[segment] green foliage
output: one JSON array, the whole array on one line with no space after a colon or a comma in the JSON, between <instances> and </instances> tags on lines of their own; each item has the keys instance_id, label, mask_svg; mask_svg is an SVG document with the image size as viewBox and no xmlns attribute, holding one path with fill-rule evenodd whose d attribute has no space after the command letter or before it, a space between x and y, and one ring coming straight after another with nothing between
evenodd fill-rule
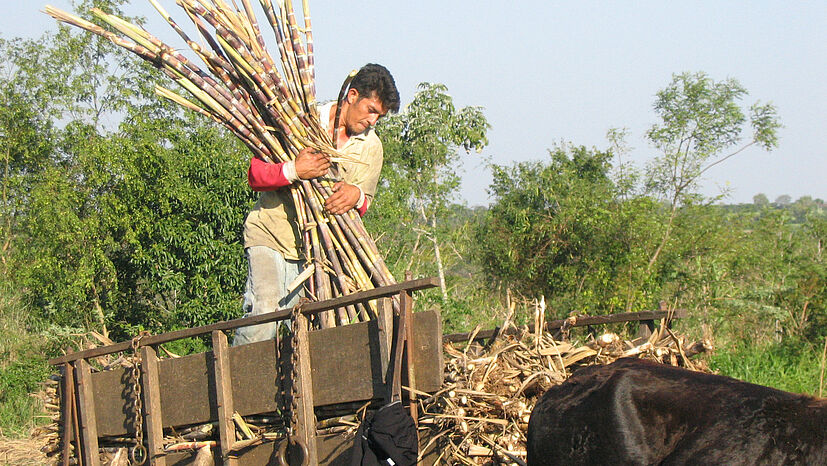
<instances>
[{"instance_id":1,"label":"green foliage","mask_svg":"<svg viewBox=\"0 0 827 466\"><path fill-rule=\"evenodd\" d=\"M379 128L386 154L385 165L399 177L411 179L409 202L424 204L428 209L447 205L454 195L461 179L457 171L459 164L459 148L465 151L480 150L487 144L486 132L489 127L480 107L467 107L456 109L446 87L440 84L422 83L412 102L400 114L387 117Z\"/></svg>"},{"instance_id":2,"label":"green foliage","mask_svg":"<svg viewBox=\"0 0 827 466\"><path fill-rule=\"evenodd\" d=\"M19 251L16 260L23 265L17 278L30 291L47 318L62 325L92 327L105 324L117 328L124 337L144 328L155 331L193 326L237 316L244 272L243 253L239 240L240 226L252 200L241 175L245 166L247 154L229 135L198 119L150 120L136 117L117 134L100 136L89 126L68 126L64 135L65 161L60 167L43 172L33 190L30 211L26 219L27 247Z\"/></svg>"},{"instance_id":3,"label":"green foliage","mask_svg":"<svg viewBox=\"0 0 827 466\"><path fill-rule=\"evenodd\" d=\"M768 344L754 345L746 342L718 350L708 360L711 369L718 371L721 375L725 375L756 384L773 387L781 390L818 396L821 370L821 351L809 344L798 341L791 341L780 344Z\"/></svg>"},{"instance_id":4,"label":"green foliage","mask_svg":"<svg viewBox=\"0 0 827 466\"><path fill-rule=\"evenodd\" d=\"M480 150L487 144L486 133L489 126L480 108L474 107L456 108L444 85L422 83L413 100L402 113L388 117L379 126L378 131L383 140L385 156L381 180L375 202L365 220L371 230L381 232L378 242L393 272L400 277L407 269L418 275L437 275L441 280L442 299L449 306L446 272L463 262L463 245L467 244L469 219L472 214L467 209L453 204L460 181L460 150Z\"/></svg>"},{"instance_id":5,"label":"green foliage","mask_svg":"<svg viewBox=\"0 0 827 466\"><path fill-rule=\"evenodd\" d=\"M647 186L652 193L663 195L674 206L691 198L700 176L712 166L740 152L744 147L729 154L722 153L731 149L739 143L747 117L738 102L748 93L737 80L732 79L716 82L703 72L675 74L667 87L657 93L654 109L661 122L653 125L647 133L647 139L662 153L649 163ZM755 144L769 151L777 145L777 131L780 127L775 107L771 104L761 105L757 103L750 108L750 122L753 134L746 146Z\"/></svg>"},{"instance_id":6,"label":"green foliage","mask_svg":"<svg viewBox=\"0 0 827 466\"><path fill-rule=\"evenodd\" d=\"M770 203L767 197L764 193L760 193L753 196L753 203L757 206L766 206Z\"/></svg>"},{"instance_id":7,"label":"green foliage","mask_svg":"<svg viewBox=\"0 0 827 466\"><path fill-rule=\"evenodd\" d=\"M46 379L51 373L51 368L42 355L29 354L26 359L14 362L0 369L0 428L4 435L17 436L25 436L34 425L38 416L43 413L43 405L28 394L40 391L42 381Z\"/></svg>"},{"instance_id":8,"label":"green foliage","mask_svg":"<svg viewBox=\"0 0 827 466\"><path fill-rule=\"evenodd\" d=\"M15 437L28 435L36 420L35 416L41 415L43 407L38 400L28 394L40 390L40 384L51 372L51 367L47 364L44 350L47 346L48 337L37 333L34 325L37 321L31 317L30 312L20 294L7 284L6 277L0 273L0 433L5 436Z\"/></svg>"},{"instance_id":9,"label":"green foliage","mask_svg":"<svg viewBox=\"0 0 827 466\"><path fill-rule=\"evenodd\" d=\"M665 222L655 228L660 240L651 252L645 267L645 278L651 279L665 254L674 253L676 229L682 217L689 217L680 208L690 208L704 200L697 190L697 184L707 170L755 144L769 151L777 144L776 131L780 126L773 105L753 105L751 119L754 133L749 143L725 155L725 151L732 150L740 141L746 118L738 103L748 93L734 78L715 83L704 72L674 75L671 83L657 94L654 108L661 120L646 133L650 143L662 153L648 164L645 192L665 200L669 205L669 212ZM683 238L690 241L696 238Z\"/></svg>"},{"instance_id":10,"label":"green foliage","mask_svg":"<svg viewBox=\"0 0 827 466\"><path fill-rule=\"evenodd\" d=\"M3 261L13 272L8 276L31 300L38 315L57 325L113 330L116 338L127 338L143 328L158 331L198 325L239 316L244 265L240 237L241 223L253 200L243 178L248 155L238 142L210 122L183 114L179 109L154 97L147 78L150 68L98 38L64 29L39 41L0 42L8 79L0 79L1 97L9 102L0 111L0 137L7 139L2 211ZM121 123L117 128L106 129L106 123L116 112ZM118 1L95 4L112 9L125 2ZM80 9L92 6L84 1Z\"/></svg>"},{"instance_id":11,"label":"green foliage","mask_svg":"<svg viewBox=\"0 0 827 466\"><path fill-rule=\"evenodd\" d=\"M639 265L646 255L646 247L652 242L649 233L659 206L644 197L624 202L618 201L616 188L610 177L612 153L584 147L560 145L549 151L550 161L518 163L511 167L493 166L494 178L490 191L494 198L485 221L476 232L477 257L493 284L500 284L526 296L545 295L550 305L558 314L572 312L604 313L627 308L633 296L650 297L656 288L640 288ZM652 304L643 299L642 305Z\"/></svg>"}]
</instances>

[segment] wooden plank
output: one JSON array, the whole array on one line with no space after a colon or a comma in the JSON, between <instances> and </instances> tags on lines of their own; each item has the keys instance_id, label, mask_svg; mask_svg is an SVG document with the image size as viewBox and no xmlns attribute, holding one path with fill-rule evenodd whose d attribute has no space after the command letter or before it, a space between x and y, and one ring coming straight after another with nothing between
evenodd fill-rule
<instances>
[{"instance_id":1,"label":"wooden plank","mask_svg":"<svg viewBox=\"0 0 827 466\"><path fill-rule=\"evenodd\" d=\"M405 374L407 378L407 386L415 390L417 388L415 372L415 366L413 354L413 344L414 346L412 309L413 301L411 295L407 292L402 292L400 296L403 299L404 305L400 307L402 312L405 316L406 325L405 326L405 356L404 360L405 368ZM417 397L415 391L410 391L408 394L410 415L418 428L418 422L417 405L416 401ZM410 275L409 271L406 275Z\"/></svg>"},{"instance_id":2,"label":"wooden plank","mask_svg":"<svg viewBox=\"0 0 827 466\"><path fill-rule=\"evenodd\" d=\"M141 364L142 372L142 382L143 403L148 446L147 453L150 466L166 466L166 462L163 447L163 418L161 404L161 395L157 353L153 347L146 346L142 348Z\"/></svg>"},{"instance_id":3,"label":"wooden plank","mask_svg":"<svg viewBox=\"0 0 827 466\"><path fill-rule=\"evenodd\" d=\"M401 386L402 364L404 352L406 333L407 314L405 311L407 304L407 300L404 294L400 298L400 314L396 317L395 321L391 355L391 361L389 362L388 375L390 382L386 396L386 403L401 400Z\"/></svg>"},{"instance_id":4,"label":"wooden plank","mask_svg":"<svg viewBox=\"0 0 827 466\"><path fill-rule=\"evenodd\" d=\"M355 438L351 435L333 434L326 434L316 436L316 441L318 456L318 464L326 466L350 466L352 457L351 449ZM256 466L268 464L277 464L276 453L280 444L276 442L268 442L247 448L239 453L239 466ZM423 459L417 466L432 466L441 452L440 445L438 441L427 450L424 450L429 438L423 437L420 441L420 449L423 453ZM181 466L192 465L195 452L174 452L168 454L169 466Z\"/></svg>"},{"instance_id":5,"label":"wooden plank","mask_svg":"<svg viewBox=\"0 0 827 466\"><path fill-rule=\"evenodd\" d=\"M207 352L171 359L159 360L159 374L161 393L162 416L165 426L207 422L219 418L215 406L212 352ZM134 435L134 424L125 420L124 413L131 412L131 401L127 396L130 391L127 384L131 377L129 369L117 368L112 370L94 373L95 404L98 415L98 427L100 436Z\"/></svg>"},{"instance_id":6,"label":"wooden plank","mask_svg":"<svg viewBox=\"0 0 827 466\"><path fill-rule=\"evenodd\" d=\"M71 363L67 363L61 366L61 391L60 395L61 417L62 421L61 432L63 444L62 453L62 466L69 466L72 455L73 457L71 443L75 441L75 452L80 452L80 443L77 437L75 427L77 421L77 417L75 390L74 367Z\"/></svg>"},{"instance_id":7,"label":"wooden plank","mask_svg":"<svg viewBox=\"0 0 827 466\"><path fill-rule=\"evenodd\" d=\"M291 383L295 388L292 395L298 398L293 400L291 408L296 410L292 415L295 423L292 440L296 439L306 447L307 458L302 458L302 464L318 465L318 457L316 441L316 420L314 412L314 406L313 389L308 324L308 319L299 313L296 319L293 337L298 340L292 345L297 352L295 360L296 365L293 369ZM291 449L291 464L296 455L304 455Z\"/></svg>"},{"instance_id":8,"label":"wooden plank","mask_svg":"<svg viewBox=\"0 0 827 466\"><path fill-rule=\"evenodd\" d=\"M408 281L319 302L305 304L302 308L302 314L309 315L361 302L397 294L403 290L415 291L431 288L439 285L434 277ZM200 335L219 330L226 331L241 327L282 320L289 318L293 309L283 309L269 313L231 320L194 328L180 330L157 335L150 335L142 338L139 343L140 346L156 345L176 340ZM131 340L114 344L73 353L49 360L50 365L58 365L67 362L101 356L131 349Z\"/></svg>"},{"instance_id":9,"label":"wooden plank","mask_svg":"<svg viewBox=\"0 0 827 466\"><path fill-rule=\"evenodd\" d=\"M659 320L664 318L670 313L663 311L641 311L643 312L622 313L603 316L582 316L578 317L572 327L577 327L613 323L632 322L648 320ZM457 342L466 341L471 337L472 332L444 335L443 342ZM501 329L497 328L496 329L486 330L478 332L474 339L479 340L488 339L499 333ZM547 322L545 328L549 331L561 328L567 319L560 319ZM534 332L534 325L526 326L521 329L510 327L502 333L512 335L522 331ZM684 309L678 309L673 312L672 319L685 318L689 313Z\"/></svg>"},{"instance_id":10,"label":"wooden plank","mask_svg":"<svg viewBox=\"0 0 827 466\"><path fill-rule=\"evenodd\" d=\"M383 298L378 301L378 311L375 337L379 343L379 351L380 367L382 375L381 380L387 384L387 373L390 360L390 354L392 342L393 315L391 298Z\"/></svg>"},{"instance_id":11,"label":"wooden plank","mask_svg":"<svg viewBox=\"0 0 827 466\"><path fill-rule=\"evenodd\" d=\"M212 333L214 364L214 372L216 404L218 411L218 427L220 439L220 446L223 464L236 466L238 461L235 455L230 455L232 447L235 442L235 427L233 419L234 408L229 355L229 347L227 338L223 331L217 330Z\"/></svg>"},{"instance_id":12,"label":"wooden plank","mask_svg":"<svg viewBox=\"0 0 827 466\"><path fill-rule=\"evenodd\" d=\"M80 455L83 460L83 464L89 466L100 466L98 435L96 423L96 413L94 401L94 395L91 367L86 360L79 360L76 365L76 374L75 374L78 398L80 423L80 431L82 442Z\"/></svg>"},{"instance_id":13,"label":"wooden plank","mask_svg":"<svg viewBox=\"0 0 827 466\"><path fill-rule=\"evenodd\" d=\"M383 387L379 342L370 335L378 333L376 321L355 324L310 332L309 337L314 398L316 405L320 406L343 402L365 400L383 396Z\"/></svg>"},{"instance_id":14,"label":"wooden plank","mask_svg":"<svg viewBox=\"0 0 827 466\"><path fill-rule=\"evenodd\" d=\"M412 343L414 366L416 373L416 382L419 390L425 392L433 392L442 388L444 364L442 343L440 337L442 333L442 323L440 314L435 311L413 312L413 345Z\"/></svg>"},{"instance_id":15,"label":"wooden plank","mask_svg":"<svg viewBox=\"0 0 827 466\"><path fill-rule=\"evenodd\" d=\"M651 336L655 329L655 324L653 320L640 320L638 330L636 337L638 338L647 339Z\"/></svg>"},{"instance_id":16,"label":"wooden plank","mask_svg":"<svg viewBox=\"0 0 827 466\"><path fill-rule=\"evenodd\" d=\"M377 333L377 320L309 332L314 401L316 406L384 399L385 392L378 341L370 336ZM213 372L213 353L209 352L160 360L158 364L164 427L210 422L218 419ZM234 409L243 416L274 411L278 409L276 386L276 350L274 340L229 348ZM99 436L134 435L132 422L123 414L131 411L131 403L124 398L129 391L125 381L131 380L129 371L123 367L93 374ZM413 354L417 386L421 391L432 392L440 389L442 384L441 320L437 311L413 312L414 334Z\"/></svg>"}]
</instances>

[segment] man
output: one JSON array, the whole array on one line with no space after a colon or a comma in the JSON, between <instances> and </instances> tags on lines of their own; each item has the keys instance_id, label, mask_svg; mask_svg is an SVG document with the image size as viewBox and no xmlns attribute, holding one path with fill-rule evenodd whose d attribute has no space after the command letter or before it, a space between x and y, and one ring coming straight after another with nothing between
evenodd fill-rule
<instances>
[{"instance_id":1,"label":"man","mask_svg":"<svg viewBox=\"0 0 827 466\"><path fill-rule=\"evenodd\" d=\"M245 316L256 315L295 305L299 295L298 289L288 294L288 286L299 274L301 263L299 250L301 245L295 208L288 187L292 183L325 175L331 166L328 156L307 147L299 153L294 161L274 164L252 157L248 174L248 182L253 190L261 192L259 200L246 219L244 227L245 252L248 259L248 275L244 300ZM375 64L369 64L362 67L353 79L343 100L339 120L338 139L335 143L339 151L354 157L363 163L339 163L342 180L334 185L332 194L325 203L325 209L333 214L342 214L354 207L363 216L374 196L383 160L383 147L373 128L379 118L390 112L397 112L399 108L399 95L392 77L385 67ZM275 338L276 322L237 329L233 344L234 346ZM318 108L322 126L333 137L337 102L332 102Z\"/></svg>"}]
</instances>

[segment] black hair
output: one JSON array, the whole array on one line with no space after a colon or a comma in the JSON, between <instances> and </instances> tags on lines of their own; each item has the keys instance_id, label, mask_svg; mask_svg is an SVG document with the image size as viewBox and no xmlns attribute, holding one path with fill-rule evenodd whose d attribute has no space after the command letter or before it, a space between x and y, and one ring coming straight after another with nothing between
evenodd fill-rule
<instances>
[{"instance_id":1,"label":"black hair","mask_svg":"<svg viewBox=\"0 0 827 466\"><path fill-rule=\"evenodd\" d=\"M394 113L398 112L400 104L400 97L393 78L389 71L384 66L377 64L369 63L361 68L350 83L350 88L355 89L359 92L360 97L372 97L375 95L389 112Z\"/></svg>"}]
</instances>

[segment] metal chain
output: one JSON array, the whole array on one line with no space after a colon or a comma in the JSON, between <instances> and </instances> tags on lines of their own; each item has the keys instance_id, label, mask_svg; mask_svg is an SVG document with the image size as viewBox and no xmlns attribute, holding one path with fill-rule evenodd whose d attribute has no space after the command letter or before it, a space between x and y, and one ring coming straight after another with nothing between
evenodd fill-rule
<instances>
[{"instance_id":1,"label":"metal chain","mask_svg":"<svg viewBox=\"0 0 827 466\"><path fill-rule=\"evenodd\" d=\"M291 384L290 423L289 436L293 434L292 430L298 423L297 415L298 407L298 399L297 401L298 390L296 382L298 380L297 373L299 344L298 339L298 317L304 303L302 300L298 305L294 306L291 312L291 327L292 331L291 344Z\"/></svg>"},{"instance_id":2,"label":"metal chain","mask_svg":"<svg viewBox=\"0 0 827 466\"><path fill-rule=\"evenodd\" d=\"M291 327L291 345L290 400L289 404L285 402L281 412L287 436L279 452L279 458L282 463L286 464L286 453L288 444L297 444L302 450L304 458L303 463L307 461L307 447L295 437L294 427L298 424L298 388L296 383L298 379L298 362L299 342L297 337L298 317L304 304L311 301L304 296L297 305L293 307L290 315ZM284 385L285 378L282 377L282 392L286 398L287 394Z\"/></svg>"},{"instance_id":3,"label":"metal chain","mask_svg":"<svg viewBox=\"0 0 827 466\"><path fill-rule=\"evenodd\" d=\"M136 445L130 453L131 463L137 465L143 465L147 459L147 451L143 441L143 418L142 395L142 386L140 382L140 371L139 364L141 361L138 351L140 347L140 340L149 335L148 331L142 331L131 340L132 356L133 367L132 368L132 378L134 399L133 404L135 435Z\"/></svg>"}]
</instances>

